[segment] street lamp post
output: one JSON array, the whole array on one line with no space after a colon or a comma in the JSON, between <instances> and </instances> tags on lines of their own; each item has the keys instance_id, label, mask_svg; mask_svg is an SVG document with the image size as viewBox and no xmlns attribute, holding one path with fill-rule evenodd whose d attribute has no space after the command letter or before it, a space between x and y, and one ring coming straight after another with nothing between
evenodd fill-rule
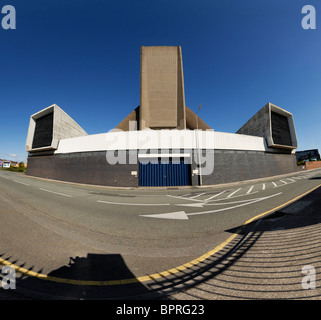
<instances>
[{"instance_id":1,"label":"street lamp post","mask_svg":"<svg viewBox=\"0 0 321 320\"><path fill-rule=\"evenodd\" d=\"M202 173L201 169L200 154L199 138L198 127L198 113L200 110L202 106L202 104L201 104L198 109L196 113L196 123L197 131L196 129L197 135L197 139L196 143L197 142L198 156L198 160L199 176L199 185L202 186Z\"/></svg>"}]
</instances>

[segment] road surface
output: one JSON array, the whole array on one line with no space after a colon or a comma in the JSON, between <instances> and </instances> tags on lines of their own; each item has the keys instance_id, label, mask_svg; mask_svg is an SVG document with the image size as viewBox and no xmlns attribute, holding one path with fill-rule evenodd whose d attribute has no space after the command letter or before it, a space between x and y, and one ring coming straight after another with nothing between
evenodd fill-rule
<instances>
[{"instance_id":1,"label":"road surface","mask_svg":"<svg viewBox=\"0 0 321 320\"><path fill-rule=\"evenodd\" d=\"M193 283L192 271L207 266L216 253L221 253L244 236L245 232L253 232L255 224L258 220L294 202L320 185L321 170L313 170L259 180L211 187L154 189L146 188L135 188L121 189L65 183L29 177L24 175L6 171L0 171L0 215L1 223L0 246L0 262L12 266L17 272L17 290L28 296L41 297L58 297L83 298L91 296L101 298L130 297L136 295L143 297L155 292L166 292L167 289L184 287L184 283ZM186 280L182 274L188 274ZM194 277L199 277L199 271Z\"/></svg>"}]
</instances>

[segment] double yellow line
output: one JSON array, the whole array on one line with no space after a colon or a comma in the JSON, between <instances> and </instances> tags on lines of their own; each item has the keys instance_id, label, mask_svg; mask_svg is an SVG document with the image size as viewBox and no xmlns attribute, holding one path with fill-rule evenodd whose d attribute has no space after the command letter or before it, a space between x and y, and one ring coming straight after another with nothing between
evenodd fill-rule
<instances>
[{"instance_id":1,"label":"double yellow line","mask_svg":"<svg viewBox=\"0 0 321 320\"><path fill-rule=\"evenodd\" d=\"M87 286L102 286L123 285L137 283L141 283L165 277L183 271L192 267L202 262L224 248L228 244L239 235L235 233L229 237L229 238L219 245L210 251L199 257L189 262L174 268L161 272L152 274L145 276L133 278L119 280L97 281L93 281L70 279L55 277L35 272L18 266L13 264L6 260L0 258L0 264L5 266L9 266L17 272L27 276L34 277L39 279L44 280L60 283L76 285ZM255 220L284 207L296 201L320 187L321 187L321 183L319 185L302 194L287 202L279 206L258 215L246 221L241 228L254 221Z\"/></svg>"}]
</instances>

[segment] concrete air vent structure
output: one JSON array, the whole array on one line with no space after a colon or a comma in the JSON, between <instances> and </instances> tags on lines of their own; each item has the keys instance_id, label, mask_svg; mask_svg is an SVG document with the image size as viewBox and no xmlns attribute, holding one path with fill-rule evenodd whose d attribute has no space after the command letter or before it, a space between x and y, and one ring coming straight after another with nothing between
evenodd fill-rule
<instances>
[{"instance_id":1,"label":"concrete air vent structure","mask_svg":"<svg viewBox=\"0 0 321 320\"><path fill-rule=\"evenodd\" d=\"M30 119L28 134L26 144L26 150L30 153L46 151L52 151L57 150L58 146L60 140L68 138L83 136L88 135L71 117L55 104L54 104L32 115Z\"/></svg>"},{"instance_id":2,"label":"concrete air vent structure","mask_svg":"<svg viewBox=\"0 0 321 320\"><path fill-rule=\"evenodd\" d=\"M293 115L289 112L269 103L259 111L236 133L216 132L185 104L185 97L182 54L181 46L158 46L154 47L141 47L140 68L140 104L110 132L89 135L72 119L55 104L38 112L31 116L26 145L29 154L27 175L72 182L119 187L179 186L210 185L254 179L293 172L297 170L296 161L293 151L297 146Z\"/></svg>"},{"instance_id":3,"label":"concrete air vent structure","mask_svg":"<svg viewBox=\"0 0 321 320\"><path fill-rule=\"evenodd\" d=\"M268 103L260 110L237 131L237 134L244 134L248 135L264 137L266 139L268 147L271 148L283 149L292 150L297 148L297 140L293 117L291 113L270 103Z\"/></svg>"}]
</instances>

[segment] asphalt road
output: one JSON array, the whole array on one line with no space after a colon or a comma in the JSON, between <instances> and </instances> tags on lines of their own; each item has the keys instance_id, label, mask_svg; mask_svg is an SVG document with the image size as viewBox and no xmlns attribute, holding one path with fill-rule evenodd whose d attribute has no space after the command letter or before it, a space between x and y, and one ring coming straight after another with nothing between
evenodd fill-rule
<instances>
[{"instance_id":1,"label":"asphalt road","mask_svg":"<svg viewBox=\"0 0 321 320\"><path fill-rule=\"evenodd\" d=\"M68 284L60 279L69 279L94 282L82 283L88 290L82 290L88 295L93 293L91 285L97 290L99 280L104 290L94 291L94 297L132 296L137 293L143 295L151 291L152 286L145 285L143 277L149 275L160 275L164 271L183 265L185 270L190 269L186 264L209 252L231 237L239 227L258 215L272 213L278 208L297 198L320 185L321 170L313 170L282 176L242 183L223 185L211 187L154 189L145 188L129 189L120 189L64 183L34 178L6 171L0 171L0 216L1 222L0 245L0 258L2 262L9 262L21 271L16 285L23 288L22 292L39 293L39 297L63 296L79 296L79 288L71 290ZM132 288L126 284L119 286L121 280L142 278ZM115 281L115 287L105 288L108 282Z\"/></svg>"}]
</instances>

